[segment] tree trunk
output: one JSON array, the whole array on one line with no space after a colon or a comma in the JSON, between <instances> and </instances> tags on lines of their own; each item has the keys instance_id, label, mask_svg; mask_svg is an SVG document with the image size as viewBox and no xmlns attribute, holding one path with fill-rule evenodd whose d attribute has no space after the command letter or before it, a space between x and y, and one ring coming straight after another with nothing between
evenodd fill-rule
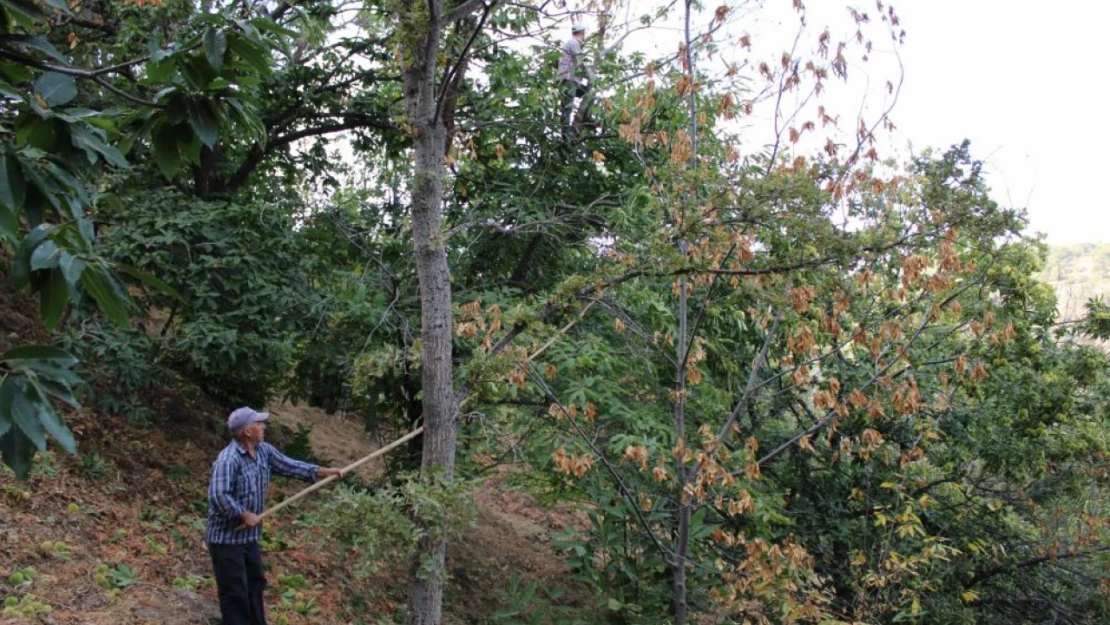
<instances>
[{"instance_id":1,"label":"tree trunk","mask_svg":"<svg viewBox=\"0 0 1110 625\"><path fill-rule=\"evenodd\" d=\"M676 540L672 564L673 581L672 586L672 603L675 625L684 625L687 615L687 597L686 564L689 548L690 526L693 504L688 500L685 492L689 477L684 458L680 456L676 460L677 496L678 506L676 514L677 526ZM690 349L688 343L688 305L687 282L683 277L679 282L678 325L677 358L678 362L676 383L675 428L679 445L685 448L685 396L687 392L686 371ZM687 246L683 241L680 245L680 250L685 254Z\"/></svg>"},{"instance_id":2,"label":"tree trunk","mask_svg":"<svg viewBox=\"0 0 1110 625\"><path fill-rule=\"evenodd\" d=\"M453 480L456 444L455 403L452 388L452 316L450 283L442 221L445 168L445 129L437 111L435 76L442 26L443 0L408 0L398 33L405 40L404 97L407 115L414 141L414 174L410 185L412 202L411 215L422 310L422 393L425 422L423 441L422 476L429 477L437 474L447 481ZM446 543L443 528L429 528L420 541L411 566L411 585L406 625L437 625L441 622L443 591L446 579L445 560Z\"/></svg>"},{"instance_id":3,"label":"tree trunk","mask_svg":"<svg viewBox=\"0 0 1110 625\"><path fill-rule=\"evenodd\" d=\"M677 459L676 474L678 485L678 500L676 536L672 565L672 600L674 625L685 625L688 611L687 565L694 501L689 501L685 492L686 486L693 477L681 457ZM688 335L688 304L687 281L683 277L679 282L677 368L675 418L676 433L681 445L685 446L686 415L685 408L687 391L686 374L692 344L696 337ZM685 0L685 73L693 87L695 75L690 26L692 0ZM697 105L695 90L691 88L688 98L690 133L692 152L689 164L691 170L697 167ZM689 244L682 238L686 212L685 206L678 227L680 240L678 248L685 258ZM696 186L690 194L690 205L696 204Z\"/></svg>"}]
</instances>

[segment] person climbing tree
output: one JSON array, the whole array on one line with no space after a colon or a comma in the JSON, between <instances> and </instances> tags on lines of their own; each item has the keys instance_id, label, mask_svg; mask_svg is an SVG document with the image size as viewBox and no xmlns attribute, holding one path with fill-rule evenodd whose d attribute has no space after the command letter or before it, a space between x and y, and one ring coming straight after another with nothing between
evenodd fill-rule
<instances>
[{"instance_id":1,"label":"person climbing tree","mask_svg":"<svg viewBox=\"0 0 1110 625\"><path fill-rule=\"evenodd\" d=\"M571 27L572 35L562 46L562 55L559 61L557 73L563 95L560 110L561 114L560 121L566 135L573 134L574 122L574 104L575 98L583 98L582 108L586 106L586 97L589 92L589 85L582 80L584 74L590 73L584 70L582 43L586 36L586 26L581 23L576 23Z\"/></svg>"}]
</instances>

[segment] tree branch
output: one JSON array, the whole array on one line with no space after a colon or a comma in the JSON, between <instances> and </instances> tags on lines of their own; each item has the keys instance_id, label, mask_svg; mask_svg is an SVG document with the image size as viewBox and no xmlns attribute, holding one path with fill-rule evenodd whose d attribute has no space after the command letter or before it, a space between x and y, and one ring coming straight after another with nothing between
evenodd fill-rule
<instances>
[{"instance_id":1,"label":"tree branch","mask_svg":"<svg viewBox=\"0 0 1110 625\"><path fill-rule=\"evenodd\" d=\"M478 35L482 30L492 10L496 5L498 0L493 0L487 5L481 0L478 3L483 5L483 13L476 27L465 44L456 61L445 74L442 88L436 103L436 109L433 119L438 119L442 112L444 100L456 79L465 69L467 57L474 42Z\"/></svg>"},{"instance_id":2,"label":"tree branch","mask_svg":"<svg viewBox=\"0 0 1110 625\"><path fill-rule=\"evenodd\" d=\"M153 108L165 108L160 104L146 100L128 93L111 84L102 78L102 75L110 71L117 71L145 61L148 57L129 62L95 70L86 70L45 63L24 55L9 48L0 47L0 58L6 58L29 67L62 74L81 79L90 80L132 103Z\"/></svg>"},{"instance_id":3,"label":"tree branch","mask_svg":"<svg viewBox=\"0 0 1110 625\"><path fill-rule=\"evenodd\" d=\"M481 6L486 7L487 12L496 2L496 0L487 6L484 0L468 0L448 12L441 18L444 24L455 22L465 17Z\"/></svg>"},{"instance_id":4,"label":"tree branch","mask_svg":"<svg viewBox=\"0 0 1110 625\"><path fill-rule=\"evenodd\" d=\"M1085 558L1110 552L1110 545L1085 551L1072 550L1053 552L1034 558L994 567L974 574L964 587L970 588L986 580L1011 570L1026 568L1053 561L1068 559Z\"/></svg>"},{"instance_id":5,"label":"tree branch","mask_svg":"<svg viewBox=\"0 0 1110 625\"><path fill-rule=\"evenodd\" d=\"M830 423L837 414L834 409L829 409L820 421L792 437L765 455L757 461L758 466L762 467L806 436L810 436L823 428ZM862 391L867 389L887 374L897 361L897 359L891 359L889 363L881 368L864 384L858 388ZM932 312L932 308L923 315L924 319L921 325L906 343L905 349L914 344L928 326ZM935 304L933 308L938 308Z\"/></svg>"},{"instance_id":6,"label":"tree branch","mask_svg":"<svg viewBox=\"0 0 1110 625\"><path fill-rule=\"evenodd\" d=\"M737 419L744 408L747 404L754 389L759 370L765 362L770 344L784 315L784 310L780 309L775 318L772 325L765 338L757 358L753 361L744 393L731 414L718 432L717 439L723 442L727 436L730 427Z\"/></svg>"},{"instance_id":7,"label":"tree branch","mask_svg":"<svg viewBox=\"0 0 1110 625\"><path fill-rule=\"evenodd\" d=\"M324 124L303 129L272 138L266 142L264 146L256 144L252 148L243 162L230 177L226 186L227 191L234 191L245 184L250 175L254 171L264 158L278 148L294 142L300 139L360 128L375 128L385 130L392 129L390 125L360 114L349 114L346 121Z\"/></svg>"},{"instance_id":8,"label":"tree branch","mask_svg":"<svg viewBox=\"0 0 1110 625\"><path fill-rule=\"evenodd\" d=\"M661 555L670 561L675 553L663 544L662 540L658 537L651 525L643 515L640 508L640 502L635 499L632 492L607 457L585 433L574 417L569 417L570 413L543 379L535 371L530 364L528 370L528 375L532 380L568 419L578 435L586 444L618 485L618 491L627 502L628 506L634 513L640 524L647 533Z\"/></svg>"},{"instance_id":9,"label":"tree branch","mask_svg":"<svg viewBox=\"0 0 1110 625\"><path fill-rule=\"evenodd\" d=\"M362 115L350 115L346 121L307 128L273 138L267 143L267 147L280 147L304 138L360 128L375 128L381 130L391 130L392 126Z\"/></svg>"}]
</instances>

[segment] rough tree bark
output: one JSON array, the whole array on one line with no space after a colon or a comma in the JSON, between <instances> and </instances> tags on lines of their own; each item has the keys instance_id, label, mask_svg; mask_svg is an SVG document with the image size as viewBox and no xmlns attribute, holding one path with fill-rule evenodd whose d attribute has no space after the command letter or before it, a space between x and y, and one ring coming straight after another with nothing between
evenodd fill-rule
<instances>
[{"instance_id":1,"label":"rough tree bark","mask_svg":"<svg viewBox=\"0 0 1110 625\"><path fill-rule=\"evenodd\" d=\"M411 218L421 301L422 393L424 428L421 472L423 477L437 475L448 483L453 480L457 429L456 416L457 404L453 387L452 343L453 331L450 277L443 226L443 211L448 133L444 118L452 119L457 96L444 98L460 87L470 45L498 1L466 0L445 12L445 0L401 0L396 31L402 45L404 98L407 120L413 143L414 168L411 183ZM439 625L442 619L443 591L446 579L445 557L446 545L443 528L427 528L419 542L411 566L410 592L406 625ZM442 94L437 90L436 75L444 28L481 8L484 14L455 63L452 76L445 81Z\"/></svg>"},{"instance_id":2,"label":"rough tree bark","mask_svg":"<svg viewBox=\"0 0 1110 625\"><path fill-rule=\"evenodd\" d=\"M442 229L446 131L437 110L435 75L443 25L443 0L404 0L398 33L404 40L405 53L403 78L406 113L413 140L414 169L411 184L411 217L421 299L422 387L425 432L423 437L422 476L437 474L447 481L453 480L456 445L455 402L452 384L452 323L451 292L444 233ZM411 567L411 585L406 621L407 625L437 625L441 622L445 567L446 542L442 531L430 527L418 545Z\"/></svg>"}]
</instances>

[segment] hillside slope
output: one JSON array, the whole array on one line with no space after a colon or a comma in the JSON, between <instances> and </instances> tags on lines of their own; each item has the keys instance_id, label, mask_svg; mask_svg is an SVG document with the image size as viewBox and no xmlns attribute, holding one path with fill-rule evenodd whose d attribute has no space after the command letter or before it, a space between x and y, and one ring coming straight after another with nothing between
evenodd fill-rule
<instances>
[{"instance_id":1,"label":"hillside slope","mask_svg":"<svg viewBox=\"0 0 1110 625\"><path fill-rule=\"evenodd\" d=\"M215 433L218 417L201 411L194 423L172 423L153 429L136 427L112 416L83 413L70 417L82 443L82 456L71 457L51 451L40 457L29 483L18 483L7 470L0 477L0 573L0 599L14 598L22 609L35 605L28 596L38 598L40 613L13 622L103 625L126 623L156 623L167 625L219 622L208 557L203 542L206 481L211 460L225 442ZM524 583L565 586L569 573L546 545L553 527L546 512L533 507L525 494L500 489L492 482L473 493L479 507L476 523L452 549L449 556L452 580L445 609L447 623L481 623L499 606L498 589L507 588L514 574ZM296 510L268 521L265 544L270 585L267 597L272 623L354 623L346 598L357 592L331 553L319 550L315 533L297 522ZM373 448L359 424L312 409L277 406L274 422L312 426L310 439L317 456L342 443L333 460L339 464ZM376 578L380 587L367 593L377 599L364 617L389 617L404 604L406 567L401 563ZM294 493L301 485L289 482L272 488L271 500ZM299 614L298 601L308 607ZM310 500L300 510L313 507Z\"/></svg>"},{"instance_id":2,"label":"hillside slope","mask_svg":"<svg viewBox=\"0 0 1110 625\"><path fill-rule=\"evenodd\" d=\"M39 456L29 481L21 484L7 468L0 469L0 601L9 607L0 623L107 625L156 623L162 625L211 624L219 621L209 559L203 541L207 481L212 460L226 443L222 422L227 410L206 397L165 390L157 397L155 411L163 419L157 426L139 427L117 416L82 409L66 416L81 445L77 457L53 449ZM568 586L569 572L548 546L550 534L562 521L534 506L526 494L503 489L495 479L476 489L472 496L478 505L476 522L449 551L450 582L445 603L446 624L484 623L504 602L503 592L514 575L524 584ZM267 522L264 546L270 586L266 594L271 624L390 623L404 606L407 589L407 562L394 562L369 584L355 585L314 531L296 518L329 496L326 489ZM274 426L270 430L277 444L290 443L294 432L308 428L312 454L332 464L346 464L376 448L359 422L303 406L272 405ZM6 346L46 339L33 317L34 305L0 288L0 341ZM302 484L286 482L271 487L270 502L295 492ZM359 477L372 480L384 467L370 464ZM567 601L583 599L572 585Z\"/></svg>"}]
</instances>

